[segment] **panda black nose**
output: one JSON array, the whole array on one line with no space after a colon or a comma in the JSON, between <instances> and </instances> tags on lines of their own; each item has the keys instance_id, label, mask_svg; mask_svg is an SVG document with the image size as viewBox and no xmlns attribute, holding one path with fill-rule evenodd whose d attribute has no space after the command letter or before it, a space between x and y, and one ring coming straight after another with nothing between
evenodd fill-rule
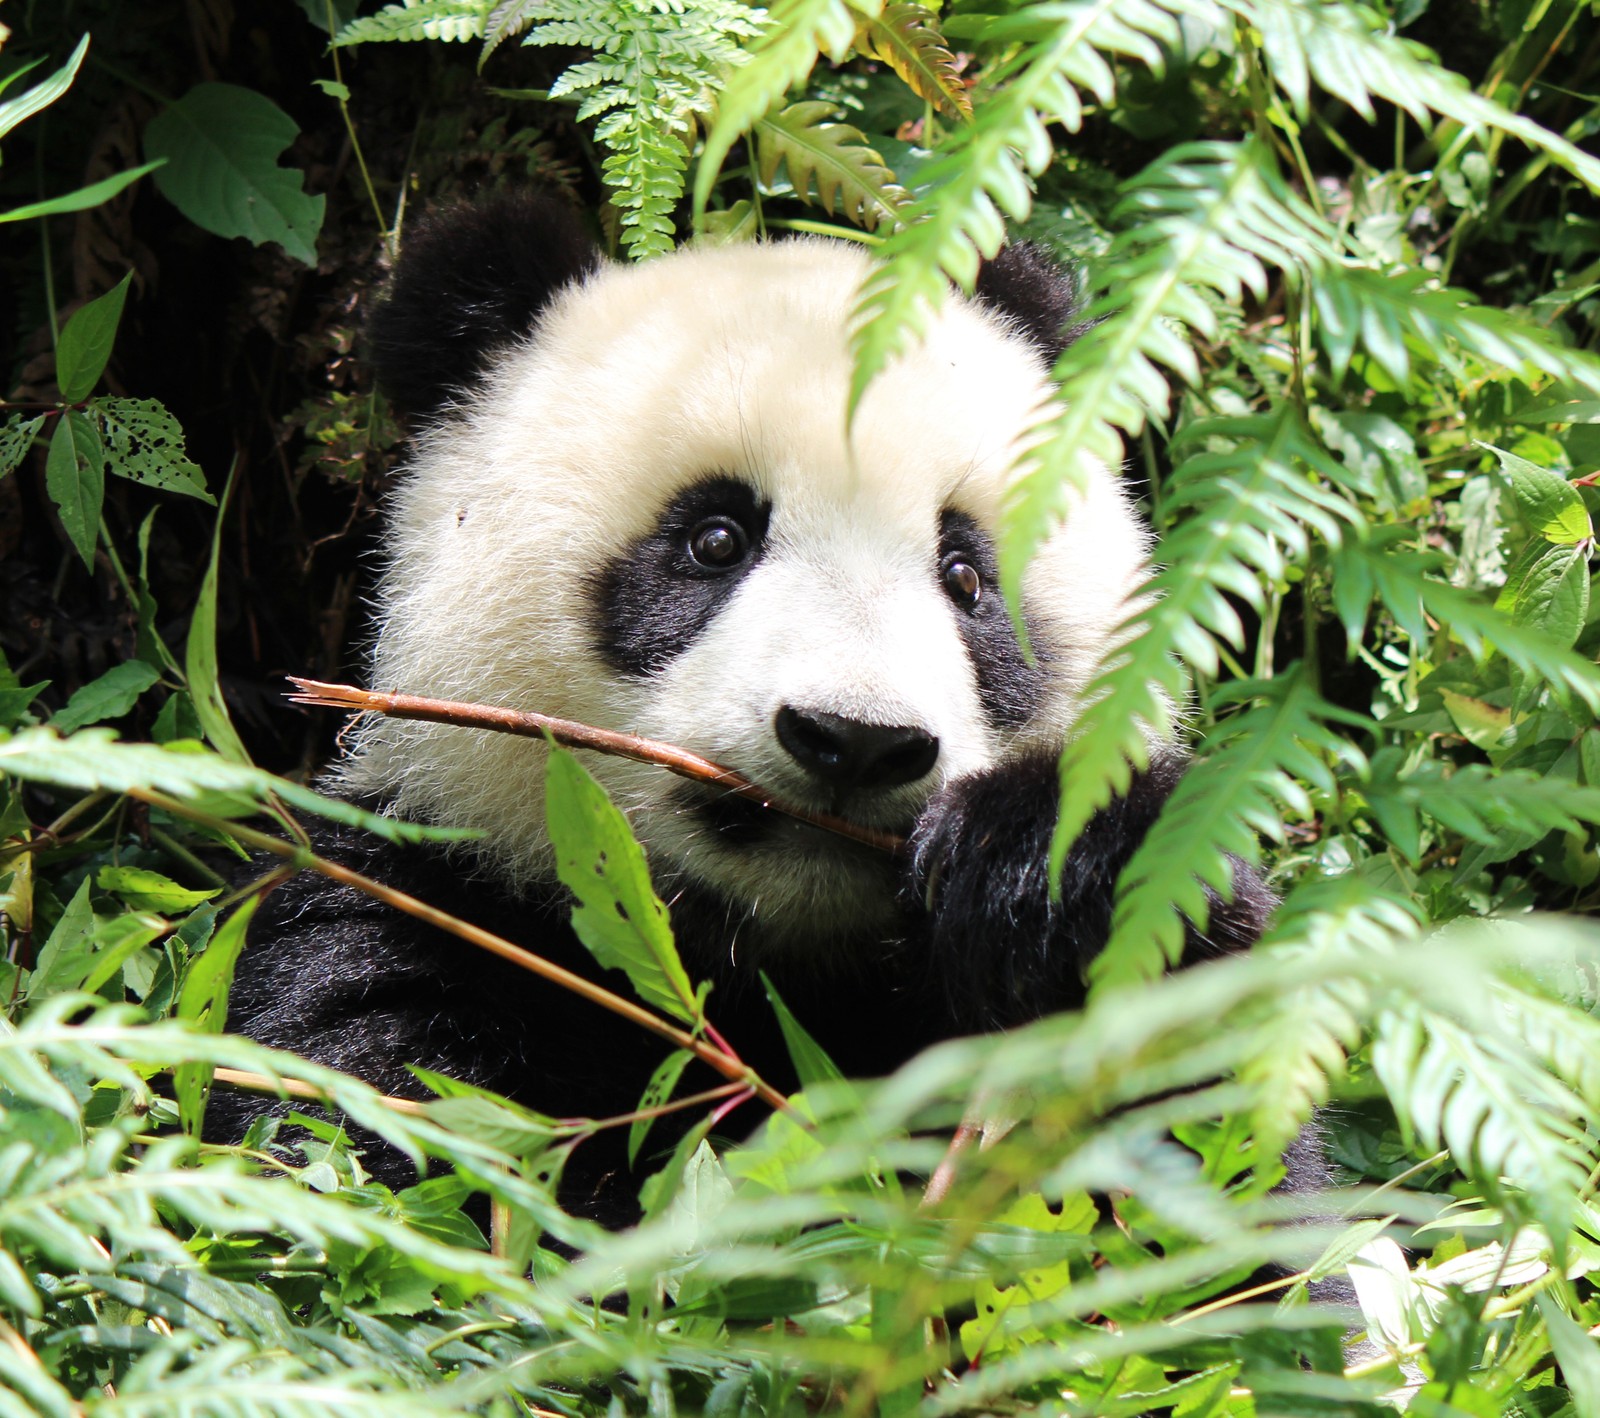
<instances>
[{"instance_id":1,"label":"panda black nose","mask_svg":"<svg viewBox=\"0 0 1600 1418\"><path fill-rule=\"evenodd\" d=\"M918 728L867 723L820 711L804 711L786 705L776 714L775 727L779 740L796 761L814 776L836 786L851 788L889 788L917 781L931 770L939 754L939 740Z\"/></svg>"}]
</instances>

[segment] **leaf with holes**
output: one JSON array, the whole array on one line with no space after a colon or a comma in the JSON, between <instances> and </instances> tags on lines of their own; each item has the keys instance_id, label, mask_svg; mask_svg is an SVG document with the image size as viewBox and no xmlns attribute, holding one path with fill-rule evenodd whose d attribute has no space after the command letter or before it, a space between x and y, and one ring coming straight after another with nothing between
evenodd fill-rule
<instances>
[{"instance_id":1,"label":"leaf with holes","mask_svg":"<svg viewBox=\"0 0 1600 1418\"><path fill-rule=\"evenodd\" d=\"M302 171L279 166L278 159L300 132L293 120L263 94L231 84L202 82L156 117L147 127L144 142L149 157L167 159L155 178L159 190L191 221L220 237L245 237L258 246L272 241L306 265L316 265L315 243L323 220L325 197L304 192Z\"/></svg>"},{"instance_id":2,"label":"leaf with holes","mask_svg":"<svg viewBox=\"0 0 1600 1418\"><path fill-rule=\"evenodd\" d=\"M45 415L41 414L30 418L14 414L0 429L0 478L18 467L31 448L36 437L45 420Z\"/></svg>"},{"instance_id":3,"label":"leaf with holes","mask_svg":"<svg viewBox=\"0 0 1600 1418\"><path fill-rule=\"evenodd\" d=\"M109 471L132 481L215 504L215 497L205 489L203 471L187 458L183 430L164 405L153 399L103 398L95 401L89 411L100 427L109 457Z\"/></svg>"},{"instance_id":4,"label":"leaf with holes","mask_svg":"<svg viewBox=\"0 0 1600 1418\"><path fill-rule=\"evenodd\" d=\"M971 119L972 104L953 55L938 28L935 13L913 0L886 6L880 17L863 21L857 33L856 50L888 65L919 97L955 116Z\"/></svg>"},{"instance_id":5,"label":"leaf with holes","mask_svg":"<svg viewBox=\"0 0 1600 1418\"><path fill-rule=\"evenodd\" d=\"M782 163L796 196L807 203L819 202L830 215L838 213L869 229L898 225L907 194L895 182L894 175L858 129L833 119L833 105L818 101L804 101L765 118L756 124L759 172L764 185L771 186Z\"/></svg>"}]
</instances>

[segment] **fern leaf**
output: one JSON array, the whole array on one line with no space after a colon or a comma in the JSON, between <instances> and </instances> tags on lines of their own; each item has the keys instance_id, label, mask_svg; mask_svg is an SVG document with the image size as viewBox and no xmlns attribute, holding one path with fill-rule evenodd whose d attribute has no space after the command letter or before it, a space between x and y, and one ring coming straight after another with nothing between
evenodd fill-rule
<instances>
[{"instance_id":1,"label":"fern leaf","mask_svg":"<svg viewBox=\"0 0 1600 1418\"><path fill-rule=\"evenodd\" d=\"M1422 556L1393 554L1392 547L1412 535L1408 528L1388 528L1360 540L1351 539L1333 554L1332 582L1336 605L1347 632L1359 635L1371 603L1376 597L1405 632L1420 644L1429 643L1432 633L1428 618L1447 624L1472 654L1497 651L1534 681L1548 685L1558 698L1575 697L1593 712L1600 713L1600 670L1587 659L1474 596L1428 575L1429 562Z\"/></svg>"},{"instance_id":2,"label":"fern leaf","mask_svg":"<svg viewBox=\"0 0 1600 1418\"><path fill-rule=\"evenodd\" d=\"M372 15L354 19L340 31L333 43L339 46L386 41L466 41L480 38L497 0L398 0Z\"/></svg>"},{"instance_id":3,"label":"fern leaf","mask_svg":"<svg viewBox=\"0 0 1600 1418\"><path fill-rule=\"evenodd\" d=\"M1208 674L1218 667L1217 641L1238 645L1245 632L1230 596L1260 606L1263 578L1277 578L1291 556L1306 552L1309 527L1336 546L1346 524L1360 526L1360 515L1337 488L1346 475L1303 425L1290 405L1271 413L1241 420L1213 420L1191 426L1189 436L1218 446L1183 462L1170 481L1170 505L1190 512L1159 548L1167 565L1152 578L1149 597L1124 626L1124 643L1112 652L1084 693L1085 707L1062 761L1062 806L1053 847L1055 870L1091 814L1127 788L1133 770L1146 765L1149 749L1145 728L1164 738L1171 732L1171 705L1182 698L1182 658Z\"/></svg>"},{"instance_id":4,"label":"fern leaf","mask_svg":"<svg viewBox=\"0 0 1600 1418\"><path fill-rule=\"evenodd\" d=\"M717 175L732 146L778 103L784 95L808 77L820 53L837 62L843 60L853 45L859 20L875 18L882 9L881 0L779 0L768 12L769 24L757 43L748 50L747 62L730 77L718 100L715 119L705 138L693 190L693 204L697 219L705 210Z\"/></svg>"},{"instance_id":5,"label":"fern leaf","mask_svg":"<svg viewBox=\"0 0 1600 1418\"><path fill-rule=\"evenodd\" d=\"M1480 303L1464 292L1434 285L1431 274L1422 270L1391 272L1323 265L1313 273L1312 292L1317 316L1316 331L1335 375L1342 375L1358 342L1402 386L1409 379L1413 349L1436 361L1447 357L1453 346L1493 367L1543 373L1590 392L1600 392L1600 357L1562 344L1557 336L1528 320Z\"/></svg>"},{"instance_id":6,"label":"fern leaf","mask_svg":"<svg viewBox=\"0 0 1600 1418\"><path fill-rule=\"evenodd\" d=\"M1163 366L1188 382L1197 382L1198 367L1187 331L1215 335L1215 315L1202 290L1228 305L1266 290L1268 266L1297 266L1308 256L1334 254L1319 220L1277 178L1270 152L1251 141L1243 145L1209 144L1176 148L1134 180L1119 215L1128 223L1104 264L1117 274L1116 286L1091 306L1088 316L1101 321L1067 351L1057 369L1063 409L1044 426L1049 436L1024 465L1002 519L1002 557L1008 567L1023 567L1051 526L1068 511L1075 490L1085 484L1094 467L1121 464L1123 434L1137 434L1170 397ZM1007 577L1008 596L1014 597L1017 577Z\"/></svg>"},{"instance_id":7,"label":"fern leaf","mask_svg":"<svg viewBox=\"0 0 1600 1418\"><path fill-rule=\"evenodd\" d=\"M1448 772L1444 764L1429 759L1401 779L1381 771L1383 764L1375 763L1372 779L1360 789L1369 809L1389 841L1415 863L1422 855L1417 814L1426 814L1452 833L1493 850L1479 862L1506 860L1552 831L1579 831L1580 822L1600 823L1600 789L1520 769L1494 770L1483 764L1469 764Z\"/></svg>"},{"instance_id":8,"label":"fern leaf","mask_svg":"<svg viewBox=\"0 0 1600 1418\"><path fill-rule=\"evenodd\" d=\"M940 32L933 12L914 0L900 0L886 6L880 18L863 21L856 37L857 50L888 65L917 96L956 117L971 119L972 105L954 57Z\"/></svg>"},{"instance_id":9,"label":"fern leaf","mask_svg":"<svg viewBox=\"0 0 1600 1418\"><path fill-rule=\"evenodd\" d=\"M1355 750L1324 721L1347 717L1319 698L1301 673L1289 671L1273 682L1238 687L1238 693L1258 696L1259 704L1226 725L1217 744L1186 773L1120 878L1110 942L1090 966L1090 980L1107 988L1153 978L1178 962L1185 942L1185 918L1203 931L1209 914L1208 888L1228 900L1233 894L1234 857L1251 863L1259 859L1259 836L1282 840L1284 817L1308 817L1313 811L1304 783L1331 793L1335 782L1326 762Z\"/></svg>"},{"instance_id":10,"label":"fern leaf","mask_svg":"<svg viewBox=\"0 0 1600 1418\"><path fill-rule=\"evenodd\" d=\"M1583 1191L1591 1164L1582 1123L1585 1102L1565 1083L1540 1067L1515 1040L1498 1033L1481 1033L1437 1011L1406 1002L1380 1015L1372 1051L1373 1066L1403 1121L1428 1148L1447 1147L1459 1165L1492 1195L1506 1197L1508 1183L1531 1194L1556 1235L1563 1229L1575 1198Z\"/></svg>"},{"instance_id":11,"label":"fern leaf","mask_svg":"<svg viewBox=\"0 0 1600 1418\"><path fill-rule=\"evenodd\" d=\"M507 40L523 32L536 21L545 0L496 0L485 21L482 47L477 64L480 70L498 47Z\"/></svg>"},{"instance_id":12,"label":"fern leaf","mask_svg":"<svg viewBox=\"0 0 1600 1418\"><path fill-rule=\"evenodd\" d=\"M595 128L596 141L607 151L601 169L621 218L619 240L630 256L637 260L664 253L674 246L673 209L684 193L689 152L687 139L694 117L711 109L713 94L745 58L739 42L760 32L760 15L738 0L704 0L692 6L668 3L638 5L624 0L541 0L524 45L582 46L597 51L595 58L569 66L552 87L552 96L585 94L577 115L583 119L605 115Z\"/></svg>"},{"instance_id":13,"label":"fern leaf","mask_svg":"<svg viewBox=\"0 0 1600 1418\"><path fill-rule=\"evenodd\" d=\"M1147 0L1065 0L1049 9L1055 25L1045 39L1031 45L1002 70L999 89L978 109L976 119L955 134L948 152L920 174L928 190L905 212L906 227L884 243L881 261L865 285L856 310L855 359L850 408L854 411L867 385L924 326L926 317L943 296L947 280L971 290L981 258L994 255L1004 240L1004 217L1023 222L1032 208L1031 178L1047 168L1055 149L1047 124L1056 123L1075 133L1083 122L1082 90L1107 103L1115 93L1115 74L1103 55L1125 55L1160 65L1159 42L1178 44L1178 23L1167 10Z\"/></svg>"},{"instance_id":14,"label":"fern leaf","mask_svg":"<svg viewBox=\"0 0 1600 1418\"><path fill-rule=\"evenodd\" d=\"M758 144L758 169L763 184L771 186L781 163L797 196L804 202L818 201L831 216L837 212L870 229L896 225L907 195L861 133L849 124L832 121L833 107L825 102L809 101L794 104L761 120L755 127Z\"/></svg>"},{"instance_id":15,"label":"fern leaf","mask_svg":"<svg viewBox=\"0 0 1600 1418\"><path fill-rule=\"evenodd\" d=\"M1542 152L1593 190L1600 190L1600 160L1541 125L1474 91L1463 77L1421 57L1418 48L1390 32L1377 14L1368 7L1314 0L1223 0L1225 7L1254 26L1275 79L1302 116L1309 111L1311 81L1370 120L1374 117L1373 96L1397 106L1425 126L1431 113L1452 120L1471 131L1498 130Z\"/></svg>"}]
</instances>

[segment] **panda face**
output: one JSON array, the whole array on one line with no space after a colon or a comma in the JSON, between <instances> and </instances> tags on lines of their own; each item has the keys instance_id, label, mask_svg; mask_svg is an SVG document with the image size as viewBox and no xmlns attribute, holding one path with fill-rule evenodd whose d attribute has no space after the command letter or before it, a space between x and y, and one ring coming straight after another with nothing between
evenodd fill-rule
<instances>
[{"instance_id":1,"label":"panda face","mask_svg":"<svg viewBox=\"0 0 1600 1418\"><path fill-rule=\"evenodd\" d=\"M997 764L1023 747L1061 743L1083 684L1142 577L1146 539L1109 474L1079 497L1024 579L1025 612L1037 662L1024 659L999 592L993 530L1016 457L1050 396L1039 355L999 317L952 296L920 344L873 382L848 429L849 312L867 268L863 255L838 243L796 242L683 253L636 267L609 267L557 297L526 341L494 358L482 389L458 402L421 435L390 526L374 662L373 687L527 708L673 742L737 769L785 801L903 832L939 785ZM666 899L691 886L755 922L750 936L783 948L880 932L893 912L893 868L882 854L622 759L586 760L630 817ZM382 719L362 726L345 785L437 822L485 829L481 868L516 890L550 877L542 804L543 749L527 739Z\"/></svg>"}]
</instances>

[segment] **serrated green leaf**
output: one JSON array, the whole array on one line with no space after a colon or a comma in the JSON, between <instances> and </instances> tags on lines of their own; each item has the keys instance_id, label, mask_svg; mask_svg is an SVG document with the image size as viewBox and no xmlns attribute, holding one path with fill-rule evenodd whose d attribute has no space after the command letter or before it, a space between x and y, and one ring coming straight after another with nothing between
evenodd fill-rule
<instances>
[{"instance_id":1,"label":"serrated green leaf","mask_svg":"<svg viewBox=\"0 0 1600 1418\"><path fill-rule=\"evenodd\" d=\"M63 527L86 565L92 572L104 494L104 453L97 431L87 417L75 409L61 412L51 439L46 466L46 488L59 513Z\"/></svg>"},{"instance_id":2,"label":"serrated green leaf","mask_svg":"<svg viewBox=\"0 0 1600 1418\"><path fill-rule=\"evenodd\" d=\"M613 806L598 783L567 751L551 746L546 779L547 820L560 879L578 901L572 917L574 932L603 967L624 969L640 999L684 1022L696 1022L700 1005L677 953L666 910L652 888L644 855L621 813Z\"/></svg>"},{"instance_id":3,"label":"serrated green leaf","mask_svg":"<svg viewBox=\"0 0 1600 1418\"><path fill-rule=\"evenodd\" d=\"M70 403L82 402L92 393L110 357L132 276L131 269L110 291L80 307L70 318L61 333L56 352L56 377L63 401Z\"/></svg>"},{"instance_id":4,"label":"serrated green leaf","mask_svg":"<svg viewBox=\"0 0 1600 1418\"><path fill-rule=\"evenodd\" d=\"M155 399L109 398L95 399L88 411L101 429L108 456L108 469L114 474L148 486L197 498L214 505L216 500L206 489L203 471L187 458L183 431L175 418Z\"/></svg>"},{"instance_id":5,"label":"serrated green leaf","mask_svg":"<svg viewBox=\"0 0 1600 1418\"><path fill-rule=\"evenodd\" d=\"M0 428L0 478L17 468L31 448L35 438L45 420L45 415L41 414L30 418L19 413L10 417Z\"/></svg>"},{"instance_id":6,"label":"serrated green leaf","mask_svg":"<svg viewBox=\"0 0 1600 1418\"><path fill-rule=\"evenodd\" d=\"M907 195L894 180L894 175L859 131L848 124L834 121L833 105L809 100L792 105L759 121L754 128L758 146L758 169L763 185L772 186L781 163L797 197L809 204L815 199L831 216L836 213L870 229L896 225Z\"/></svg>"},{"instance_id":7,"label":"serrated green leaf","mask_svg":"<svg viewBox=\"0 0 1600 1418\"><path fill-rule=\"evenodd\" d=\"M1519 515L1532 531L1558 546L1571 546L1594 539L1592 523L1581 495L1566 479L1519 456L1488 444L1482 446L1494 453L1510 483Z\"/></svg>"},{"instance_id":8,"label":"serrated green leaf","mask_svg":"<svg viewBox=\"0 0 1600 1418\"><path fill-rule=\"evenodd\" d=\"M148 155L166 160L155 176L158 187L192 222L222 237L245 237L257 245L273 242L306 265L316 265L316 241L324 215L325 197L306 194L301 171L278 166L278 158L300 132L294 121L263 94L231 84L208 82L197 85L148 124L144 141Z\"/></svg>"},{"instance_id":9,"label":"serrated green leaf","mask_svg":"<svg viewBox=\"0 0 1600 1418\"><path fill-rule=\"evenodd\" d=\"M1531 545L1544 548L1530 563L1520 566L1509 579L1496 608L1507 610L1516 624L1528 626L1562 647L1571 647L1586 622L1589 597L1588 559L1586 549L1580 546L1552 546L1536 542Z\"/></svg>"},{"instance_id":10,"label":"serrated green leaf","mask_svg":"<svg viewBox=\"0 0 1600 1418\"><path fill-rule=\"evenodd\" d=\"M74 693L63 708L50 718L50 725L64 735L92 724L119 717L128 712L142 693L158 681L159 675L153 667L141 661L131 660L116 666Z\"/></svg>"}]
</instances>

